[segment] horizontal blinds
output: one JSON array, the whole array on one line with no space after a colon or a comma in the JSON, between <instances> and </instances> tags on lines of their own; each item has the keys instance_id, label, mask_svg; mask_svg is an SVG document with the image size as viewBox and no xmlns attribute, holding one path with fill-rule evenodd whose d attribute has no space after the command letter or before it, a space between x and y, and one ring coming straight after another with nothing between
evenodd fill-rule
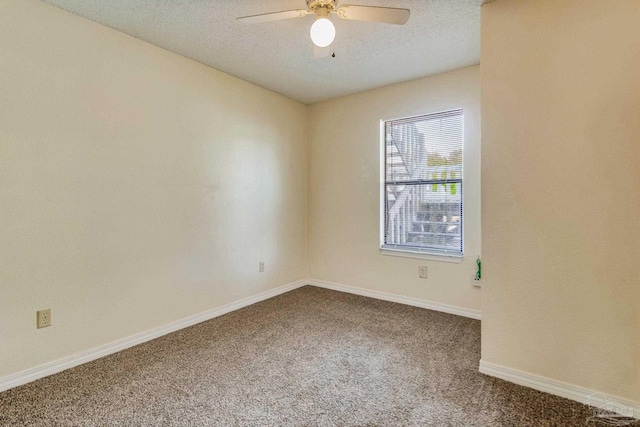
<instances>
[{"instance_id":1,"label":"horizontal blinds","mask_svg":"<svg viewBox=\"0 0 640 427\"><path fill-rule=\"evenodd\" d=\"M408 118L389 121L385 124L386 142L386 182L462 179L463 117L462 109L450 111Z\"/></svg>"},{"instance_id":2,"label":"horizontal blinds","mask_svg":"<svg viewBox=\"0 0 640 427\"><path fill-rule=\"evenodd\" d=\"M459 109L385 122L385 226L384 247L428 252L461 254L463 246L462 219L463 135L463 111Z\"/></svg>"}]
</instances>

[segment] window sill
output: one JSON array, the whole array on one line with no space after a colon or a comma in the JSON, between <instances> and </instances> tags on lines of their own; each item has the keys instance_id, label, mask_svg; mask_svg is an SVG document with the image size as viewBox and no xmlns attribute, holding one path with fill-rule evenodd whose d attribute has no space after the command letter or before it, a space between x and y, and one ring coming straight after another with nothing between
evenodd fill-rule
<instances>
[{"instance_id":1,"label":"window sill","mask_svg":"<svg viewBox=\"0 0 640 427\"><path fill-rule=\"evenodd\" d=\"M464 260L464 255L450 255L426 253L422 252L405 250L384 248L380 248L380 252L382 255L408 258L423 259L435 261L445 262L452 263L460 263Z\"/></svg>"}]
</instances>

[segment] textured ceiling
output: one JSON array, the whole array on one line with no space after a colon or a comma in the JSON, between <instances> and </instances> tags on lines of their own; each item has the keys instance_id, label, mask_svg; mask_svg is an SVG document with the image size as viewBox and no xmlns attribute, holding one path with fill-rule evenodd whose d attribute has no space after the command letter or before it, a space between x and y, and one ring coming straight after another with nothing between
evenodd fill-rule
<instances>
[{"instance_id":1,"label":"textured ceiling","mask_svg":"<svg viewBox=\"0 0 640 427\"><path fill-rule=\"evenodd\" d=\"M480 8L482 0L344 0L338 3L407 8L412 11L408 23L403 26L342 20L333 15L337 35L333 45L336 56L319 59L314 58L309 32L313 16L253 25L236 23L235 17L306 7L304 0L43 0L59 7L281 94L307 104L476 64L480 61Z\"/></svg>"}]
</instances>

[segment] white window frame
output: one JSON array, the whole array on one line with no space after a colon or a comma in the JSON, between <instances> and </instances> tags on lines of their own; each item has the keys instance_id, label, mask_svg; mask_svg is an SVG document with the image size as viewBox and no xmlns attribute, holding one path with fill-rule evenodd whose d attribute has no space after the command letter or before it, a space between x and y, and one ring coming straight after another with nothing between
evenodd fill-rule
<instances>
[{"instance_id":1,"label":"white window frame","mask_svg":"<svg viewBox=\"0 0 640 427\"><path fill-rule=\"evenodd\" d=\"M380 120L380 141L379 145L380 149L380 197L379 201L380 211L380 226L379 233L380 243L379 250L382 255L409 258L423 259L437 261L452 263L461 263L464 257L465 235L465 228L464 224L466 216L464 198L465 198L464 183L466 174L464 165L465 147L464 109L461 107L454 107L454 108L409 116ZM463 116L462 136L463 140L463 157L461 194L462 208L462 216L461 220L462 224L461 236L462 242L461 247L462 253L447 253L425 249L402 248L385 246L386 220L386 152L386 123L391 121L409 119L435 114L444 113L461 109Z\"/></svg>"}]
</instances>

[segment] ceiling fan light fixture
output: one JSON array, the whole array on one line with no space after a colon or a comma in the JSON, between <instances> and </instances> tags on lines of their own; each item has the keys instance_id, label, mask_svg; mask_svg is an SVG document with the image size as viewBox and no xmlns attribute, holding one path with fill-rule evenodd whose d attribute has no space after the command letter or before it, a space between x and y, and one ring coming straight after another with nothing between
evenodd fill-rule
<instances>
[{"instance_id":1,"label":"ceiling fan light fixture","mask_svg":"<svg viewBox=\"0 0 640 427\"><path fill-rule=\"evenodd\" d=\"M315 20L310 29L310 37L314 45L314 56L319 59L328 56L330 49L326 49L333 43L336 33L334 25L329 18L330 14L334 14L342 20L376 22L399 25L403 25L408 21L410 14L410 9L344 4L337 7L338 0L306 0L307 9L299 9L245 16L236 19L247 24L260 23L315 15Z\"/></svg>"},{"instance_id":2,"label":"ceiling fan light fixture","mask_svg":"<svg viewBox=\"0 0 640 427\"><path fill-rule=\"evenodd\" d=\"M314 44L319 47L323 48L328 46L334 41L336 33L335 28L333 24L327 16L318 16L315 21L311 27L310 32L310 36Z\"/></svg>"}]
</instances>

